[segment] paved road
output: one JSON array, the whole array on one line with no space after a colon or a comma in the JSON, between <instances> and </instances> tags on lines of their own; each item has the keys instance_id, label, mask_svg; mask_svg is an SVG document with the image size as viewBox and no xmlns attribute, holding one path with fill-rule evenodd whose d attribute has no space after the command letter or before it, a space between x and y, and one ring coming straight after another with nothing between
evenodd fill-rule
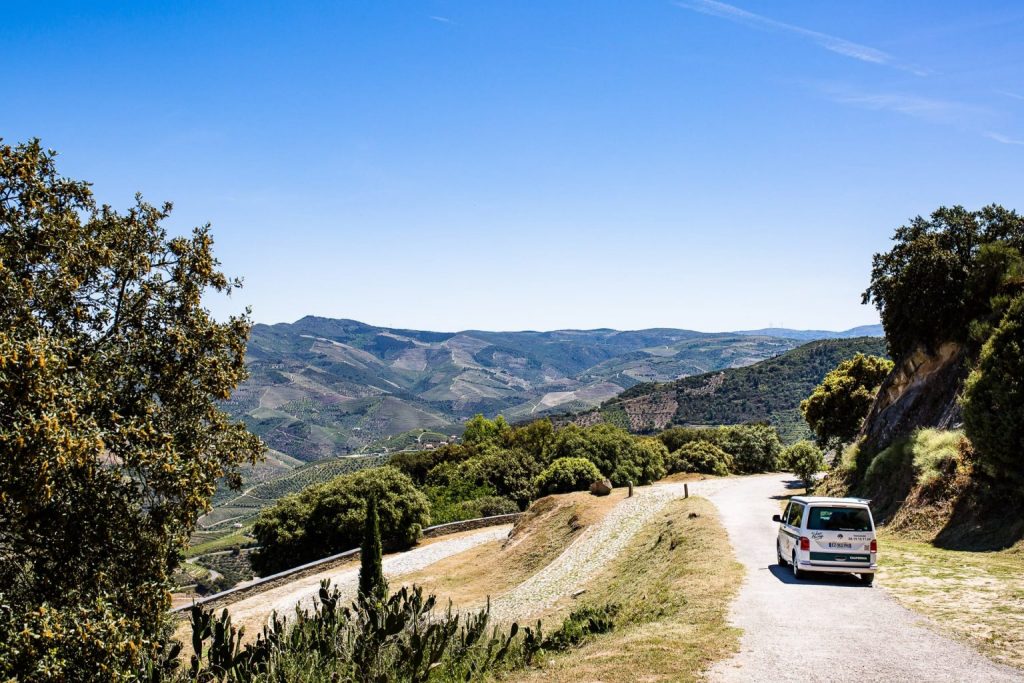
<instances>
[{"instance_id":1,"label":"paved road","mask_svg":"<svg viewBox=\"0 0 1024 683\"><path fill-rule=\"evenodd\" d=\"M1016 670L996 664L966 646L934 632L924 619L898 605L885 591L880 580L870 589L844 576L795 581L790 570L776 565L775 542L777 526L770 518L779 512L779 498L785 495L789 475L767 475L740 479L709 496L718 508L739 561L746 567L747 577L731 610L731 624L743 629L739 654L718 664L709 672L709 680L729 682L770 681L842 681L955 682L1024 681L1024 676ZM880 562L885 562L884 545L880 549Z\"/></svg>"}]
</instances>

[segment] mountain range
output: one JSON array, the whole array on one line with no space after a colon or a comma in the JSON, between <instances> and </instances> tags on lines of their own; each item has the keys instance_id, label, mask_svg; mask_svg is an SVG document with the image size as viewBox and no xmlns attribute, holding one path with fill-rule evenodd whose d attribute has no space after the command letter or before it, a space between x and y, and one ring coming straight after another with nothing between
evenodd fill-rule
<instances>
[{"instance_id":1,"label":"mountain range","mask_svg":"<svg viewBox=\"0 0 1024 683\"><path fill-rule=\"evenodd\" d=\"M246 355L251 377L238 389L226 407L271 446L271 461L291 466L363 450L376 450L400 435L431 430L434 439L461 432L461 423L475 414L504 415L511 421L596 407L638 384L671 382L683 377L748 366L788 351L811 339L840 338L882 333L879 326L838 332L773 329L719 333L660 328L624 332L610 329L503 332L478 331L438 332L379 327L355 321L307 316L293 323L254 326Z\"/></svg>"}]
</instances>

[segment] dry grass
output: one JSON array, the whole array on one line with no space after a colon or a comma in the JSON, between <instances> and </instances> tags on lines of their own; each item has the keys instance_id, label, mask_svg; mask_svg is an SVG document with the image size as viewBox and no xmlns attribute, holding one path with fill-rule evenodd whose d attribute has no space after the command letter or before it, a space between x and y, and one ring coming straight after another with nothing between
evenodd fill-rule
<instances>
[{"instance_id":1,"label":"dry grass","mask_svg":"<svg viewBox=\"0 0 1024 683\"><path fill-rule=\"evenodd\" d=\"M692 498L673 502L639 533L619 559L592 581L577 603L599 606L614 602L622 607L614 631L565 654L547 658L538 669L509 675L508 680L552 683L586 681L696 681L709 665L735 651L738 646L738 631L727 624L728 607L742 579L743 568L732 559L732 551L713 505L704 499ZM575 604L563 604L544 620L551 631Z\"/></svg>"},{"instance_id":2,"label":"dry grass","mask_svg":"<svg viewBox=\"0 0 1024 683\"><path fill-rule=\"evenodd\" d=\"M931 618L939 628L952 636L965 640L996 660L1024 669L1024 541L1008 551L980 552L944 550L927 543L886 532L880 537L880 582L902 604Z\"/></svg>"},{"instance_id":3,"label":"dry grass","mask_svg":"<svg viewBox=\"0 0 1024 683\"><path fill-rule=\"evenodd\" d=\"M624 499L626 491L617 489L609 496L597 497L584 493L545 497L535 502L515 526L509 539L502 542L488 543L445 559L417 572L402 577L402 584L422 586L427 593L436 594L442 604L450 599L457 610L467 610L481 607L489 596L496 596L518 585L556 558L589 526L601 520L613 507Z\"/></svg>"}]
</instances>

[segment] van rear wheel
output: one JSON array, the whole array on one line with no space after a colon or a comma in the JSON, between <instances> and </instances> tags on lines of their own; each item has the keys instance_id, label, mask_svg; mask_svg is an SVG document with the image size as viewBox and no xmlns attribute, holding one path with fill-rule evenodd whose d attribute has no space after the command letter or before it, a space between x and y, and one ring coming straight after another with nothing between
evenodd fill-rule
<instances>
[{"instance_id":1,"label":"van rear wheel","mask_svg":"<svg viewBox=\"0 0 1024 683\"><path fill-rule=\"evenodd\" d=\"M860 579L862 584L869 587L873 585L874 577L874 573L865 573L860 575Z\"/></svg>"},{"instance_id":2,"label":"van rear wheel","mask_svg":"<svg viewBox=\"0 0 1024 683\"><path fill-rule=\"evenodd\" d=\"M788 563L783 556L779 542L777 540L777 555L778 565L783 566L787 566Z\"/></svg>"},{"instance_id":3,"label":"van rear wheel","mask_svg":"<svg viewBox=\"0 0 1024 683\"><path fill-rule=\"evenodd\" d=\"M792 567L794 578L800 580L806 578L806 572L800 570L798 566L797 561L796 555L794 552L792 559Z\"/></svg>"}]
</instances>

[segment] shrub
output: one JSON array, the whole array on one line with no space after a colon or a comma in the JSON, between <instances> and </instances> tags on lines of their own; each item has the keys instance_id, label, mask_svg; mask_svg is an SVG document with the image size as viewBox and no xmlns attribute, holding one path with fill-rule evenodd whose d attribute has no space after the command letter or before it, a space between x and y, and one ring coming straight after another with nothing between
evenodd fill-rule
<instances>
[{"instance_id":1,"label":"shrub","mask_svg":"<svg viewBox=\"0 0 1024 683\"><path fill-rule=\"evenodd\" d=\"M365 500L371 495L377 498L381 534L384 548L390 550L407 548L418 540L422 528L430 523L429 503L409 477L392 467L386 466L343 475L323 484L311 486L299 493L284 497L273 506L262 511L253 527L253 534L262 546L252 557L253 566L262 576L358 546L366 513Z\"/></svg>"},{"instance_id":2,"label":"shrub","mask_svg":"<svg viewBox=\"0 0 1024 683\"><path fill-rule=\"evenodd\" d=\"M682 446L670 456L670 472L695 472L720 476L727 476L733 466L733 457L707 440L690 441Z\"/></svg>"},{"instance_id":3,"label":"shrub","mask_svg":"<svg viewBox=\"0 0 1024 683\"><path fill-rule=\"evenodd\" d=\"M706 427L698 428L678 427L667 430L659 434L658 438L672 453L687 443L698 441L710 442L733 457L733 463L729 468L740 473L752 473L774 471L778 468L778 460L782 450L782 444L774 427L766 424L750 424L746 425L734 425L711 428Z\"/></svg>"},{"instance_id":4,"label":"shrub","mask_svg":"<svg viewBox=\"0 0 1024 683\"><path fill-rule=\"evenodd\" d=\"M656 439L636 437L624 430L608 424L598 424L584 429L571 424L557 433L553 453L556 458L571 457L581 457L589 460L617 486L624 486L631 480L636 484L648 484L664 476L666 472L664 461L668 454L667 449Z\"/></svg>"},{"instance_id":5,"label":"shrub","mask_svg":"<svg viewBox=\"0 0 1024 683\"><path fill-rule=\"evenodd\" d=\"M555 460L535 478L536 489L542 494L564 493L587 490L590 484L603 478L596 466L589 459L578 457L563 457Z\"/></svg>"},{"instance_id":6,"label":"shrub","mask_svg":"<svg viewBox=\"0 0 1024 683\"><path fill-rule=\"evenodd\" d=\"M543 649L549 651L565 651L582 643L592 635L611 632L614 628L615 618L619 611L619 606L615 604L608 604L601 607L582 606L573 611L563 622L559 629L543 639Z\"/></svg>"},{"instance_id":7,"label":"shrub","mask_svg":"<svg viewBox=\"0 0 1024 683\"><path fill-rule=\"evenodd\" d=\"M964 391L963 408L965 430L976 450L980 467L992 477L1008 479L1015 486L1024 487L1024 384L1021 379L1024 375L1024 295L1012 302L998 327L983 347L978 365L969 377Z\"/></svg>"},{"instance_id":8,"label":"shrub","mask_svg":"<svg viewBox=\"0 0 1024 683\"><path fill-rule=\"evenodd\" d=\"M930 429L923 429L916 432L911 438L909 445L912 460L918 483L922 485L931 485L949 471L958 460L964 437L962 432Z\"/></svg>"},{"instance_id":9,"label":"shrub","mask_svg":"<svg viewBox=\"0 0 1024 683\"><path fill-rule=\"evenodd\" d=\"M436 609L436 596L424 596L420 587L405 587L378 600L358 600L350 606L343 605L340 592L324 581L311 610L298 608L291 624L274 614L254 640L243 645L241 629L234 627L226 609L219 617L197 605L192 610L192 655L187 672L173 671L181 668L180 647L167 653L162 659L150 661L138 678L142 680L211 681L372 681L379 683L480 680L494 673L528 667L543 645L540 627L492 626L488 610L462 615ZM595 615L595 627L604 627Z\"/></svg>"},{"instance_id":10,"label":"shrub","mask_svg":"<svg viewBox=\"0 0 1024 683\"><path fill-rule=\"evenodd\" d=\"M800 441L786 449L781 457L783 465L801 479L807 488L811 488L814 480L814 475L826 468L825 460L821 448L809 441Z\"/></svg>"},{"instance_id":11,"label":"shrub","mask_svg":"<svg viewBox=\"0 0 1024 683\"><path fill-rule=\"evenodd\" d=\"M901 439L874 456L867 467L864 478L864 482L870 489L876 489L897 478L901 470L911 464L911 454L908 446L908 439Z\"/></svg>"}]
</instances>

